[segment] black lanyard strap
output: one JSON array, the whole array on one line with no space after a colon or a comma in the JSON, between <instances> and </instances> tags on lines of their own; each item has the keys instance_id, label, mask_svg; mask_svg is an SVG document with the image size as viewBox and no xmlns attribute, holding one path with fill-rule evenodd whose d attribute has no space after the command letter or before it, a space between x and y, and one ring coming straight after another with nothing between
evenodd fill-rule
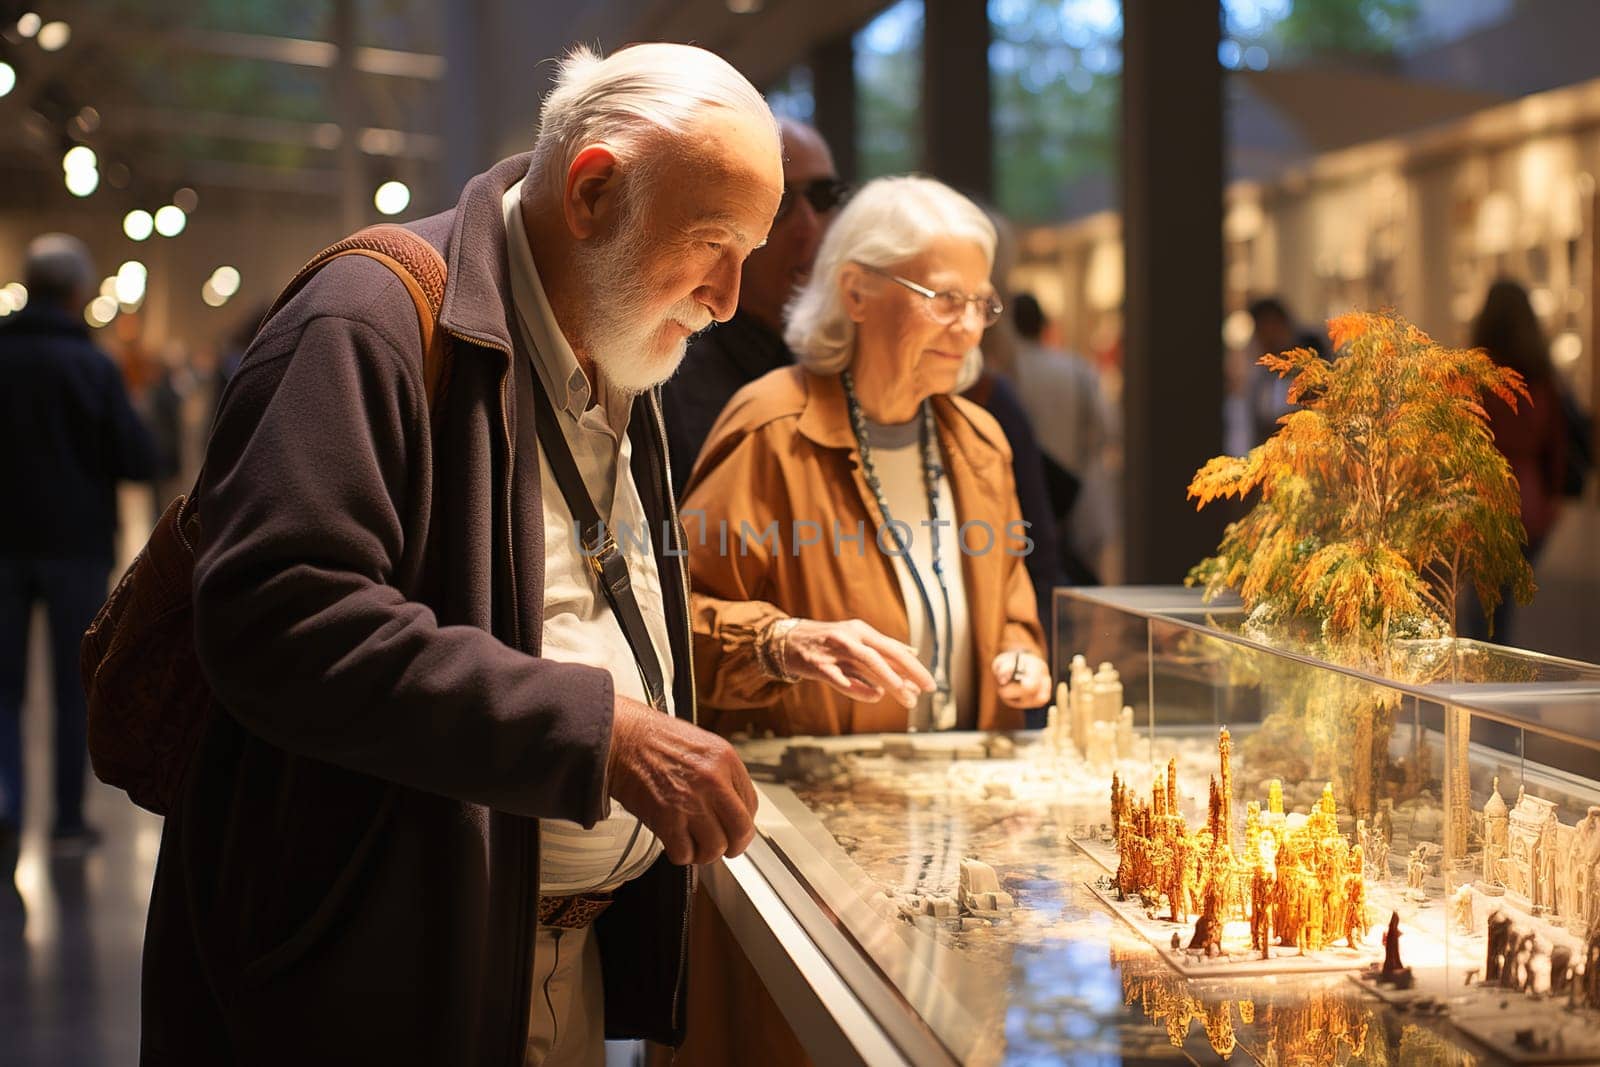
<instances>
[{"instance_id":1,"label":"black lanyard strap","mask_svg":"<svg viewBox=\"0 0 1600 1067\"><path fill-rule=\"evenodd\" d=\"M629 570L614 538L600 518L575 461L555 411L535 368L536 428L540 442L568 508L577 523L584 556L616 618L629 645L651 706L663 712L667 711L664 676L632 588Z\"/></svg>"}]
</instances>

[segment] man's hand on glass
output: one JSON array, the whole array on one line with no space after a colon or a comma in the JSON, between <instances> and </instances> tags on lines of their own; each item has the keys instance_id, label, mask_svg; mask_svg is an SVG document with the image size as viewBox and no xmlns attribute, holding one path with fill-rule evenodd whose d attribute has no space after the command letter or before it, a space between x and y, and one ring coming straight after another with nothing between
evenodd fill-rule
<instances>
[{"instance_id":1,"label":"man's hand on glass","mask_svg":"<svg viewBox=\"0 0 1600 1067\"><path fill-rule=\"evenodd\" d=\"M675 864L704 863L741 854L753 840L757 794L743 763L726 740L689 722L659 712L640 702L618 695L615 705L607 778L610 795L658 836L669 859Z\"/></svg>"}]
</instances>

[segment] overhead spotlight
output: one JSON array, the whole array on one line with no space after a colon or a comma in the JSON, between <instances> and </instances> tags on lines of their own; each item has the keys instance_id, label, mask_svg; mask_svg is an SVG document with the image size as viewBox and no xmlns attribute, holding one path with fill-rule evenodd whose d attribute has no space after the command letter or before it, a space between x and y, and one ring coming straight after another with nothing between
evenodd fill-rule
<instances>
[{"instance_id":1,"label":"overhead spotlight","mask_svg":"<svg viewBox=\"0 0 1600 1067\"><path fill-rule=\"evenodd\" d=\"M114 298L116 294L117 275L112 275L105 278L102 282L97 295L110 297Z\"/></svg>"},{"instance_id":2,"label":"overhead spotlight","mask_svg":"<svg viewBox=\"0 0 1600 1067\"><path fill-rule=\"evenodd\" d=\"M126 214L123 223L123 229L126 236L135 241L143 241L150 237L154 227L153 219L150 213L142 209L134 209Z\"/></svg>"},{"instance_id":3,"label":"overhead spotlight","mask_svg":"<svg viewBox=\"0 0 1600 1067\"><path fill-rule=\"evenodd\" d=\"M230 298L237 293L241 283L241 277L239 271L230 265L224 265L218 267L210 277L209 284L220 295L225 298Z\"/></svg>"},{"instance_id":4,"label":"overhead spotlight","mask_svg":"<svg viewBox=\"0 0 1600 1067\"><path fill-rule=\"evenodd\" d=\"M73 195L79 197L87 197L97 189L99 182L99 174L97 170L92 167L67 171L64 177L66 188Z\"/></svg>"},{"instance_id":5,"label":"overhead spotlight","mask_svg":"<svg viewBox=\"0 0 1600 1067\"><path fill-rule=\"evenodd\" d=\"M403 182L391 180L385 182L378 187L374 195L374 204L378 211L385 215L395 215L404 211L410 203L411 195L409 188Z\"/></svg>"},{"instance_id":6,"label":"overhead spotlight","mask_svg":"<svg viewBox=\"0 0 1600 1067\"><path fill-rule=\"evenodd\" d=\"M8 296L13 311L20 311L25 307L28 299L28 292L25 286L20 282L11 282L4 287L3 292Z\"/></svg>"},{"instance_id":7,"label":"overhead spotlight","mask_svg":"<svg viewBox=\"0 0 1600 1067\"><path fill-rule=\"evenodd\" d=\"M0 61L0 98L8 95L15 87L17 78L15 68L7 62Z\"/></svg>"},{"instance_id":8,"label":"overhead spotlight","mask_svg":"<svg viewBox=\"0 0 1600 1067\"><path fill-rule=\"evenodd\" d=\"M153 219L155 231L163 237L175 237L185 229L187 218L182 209L170 204L160 208L156 211Z\"/></svg>"},{"instance_id":9,"label":"overhead spotlight","mask_svg":"<svg viewBox=\"0 0 1600 1067\"><path fill-rule=\"evenodd\" d=\"M137 306L145 296L148 274L147 269L140 261L133 260L122 263L115 277L114 295L117 302L129 308Z\"/></svg>"},{"instance_id":10,"label":"overhead spotlight","mask_svg":"<svg viewBox=\"0 0 1600 1067\"><path fill-rule=\"evenodd\" d=\"M88 306L85 312L85 319L91 327L99 328L109 324L116 316L118 312L118 301L114 298L99 295Z\"/></svg>"},{"instance_id":11,"label":"overhead spotlight","mask_svg":"<svg viewBox=\"0 0 1600 1067\"><path fill-rule=\"evenodd\" d=\"M16 24L16 29L19 35L24 38L32 38L38 33L43 23L42 19L36 12L26 12L19 17Z\"/></svg>"},{"instance_id":12,"label":"overhead spotlight","mask_svg":"<svg viewBox=\"0 0 1600 1067\"><path fill-rule=\"evenodd\" d=\"M198 205L198 196L195 190L189 187L183 187L175 191L172 198L172 203L187 214L193 213Z\"/></svg>"},{"instance_id":13,"label":"overhead spotlight","mask_svg":"<svg viewBox=\"0 0 1600 1067\"><path fill-rule=\"evenodd\" d=\"M63 171L69 173L76 170L96 169L98 161L96 154L92 149L84 145L76 145L65 152L62 159Z\"/></svg>"},{"instance_id":14,"label":"overhead spotlight","mask_svg":"<svg viewBox=\"0 0 1600 1067\"><path fill-rule=\"evenodd\" d=\"M71 28L65 21L52 21L40 27L37 34L36 42L43 51L54 52L58 51L67 45L71 37Z\"/></svg>"},{"instance_id":15,"label":"overhead spotlight","mask_svg":"<svg viewBox=\"0 0 1600 1067\"><path fill-rule=\"evenodd\" d=\"M201 293L202 299L209 307L219 308L227 302L228 298L217 291L211 278L202 284Z\"/></svg>"}]
</instances>

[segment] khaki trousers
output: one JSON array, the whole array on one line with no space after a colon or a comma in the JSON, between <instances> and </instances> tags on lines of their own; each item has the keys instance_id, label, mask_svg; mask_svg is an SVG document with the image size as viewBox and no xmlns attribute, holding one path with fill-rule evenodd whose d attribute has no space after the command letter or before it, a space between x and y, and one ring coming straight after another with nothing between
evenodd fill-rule
<instances>
[{"instance_id":1,"label":"khaki trousers","mask_svg":"<svg viewBox=\"0 0 1600 1067\"><path fill-rule=\"evenodd\" d=\"M536 933L534 968L525 1067L605 1067L603 987L598 942L591 928L563 929L539 926Z\"/></svg>"}]
</instances>

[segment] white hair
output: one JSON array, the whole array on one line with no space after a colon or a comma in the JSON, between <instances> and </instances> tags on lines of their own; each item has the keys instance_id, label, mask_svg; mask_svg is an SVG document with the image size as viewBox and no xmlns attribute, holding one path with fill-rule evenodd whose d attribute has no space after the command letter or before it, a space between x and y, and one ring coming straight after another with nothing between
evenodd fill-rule
<instances>
[{"instance_id":1,"label":"white hair","mask_svg":"<svg viewBox=\"0 0 1600 1067\"><path fill-rule=\"evenodd\" d=\"M544 99L529 173L553 201L560 201L571 164L585 146L603 142L615 152L624 169L638 175L648 170L651 144L664 135L685 136L714 109L725 109L746 115L770 127L775 143L780 142L778 126L764 98L746 78L718 55L694 46L664 43L647 43L626 47L605 58L585 46L574 47L560 63L553 86ZM637 195L638 186L623 179L623 196Z\"/></svg>"},{"instance_id":2,"label":"white hair","mask_svg":"<svg viewBox=\"0 0 1600 1067\"><path fill-rule=\"evenodd\" d=\"M925 252L934 241L943 238L967 239L980 247L991 269L996 249L996 231L990 220L976 204L941 182L921 176L900 176L875 179L857 191L832 223L818 251L811 277L787 307L785 339L800 364L815 373L829 375L845 370L855 357L855 324L845 309L839 281L844 268L852 262L886 270ZM973 385L982 369L982 353L976 346L967 353L954 390L958 393Z\"/></svg>"}]
</instances>

